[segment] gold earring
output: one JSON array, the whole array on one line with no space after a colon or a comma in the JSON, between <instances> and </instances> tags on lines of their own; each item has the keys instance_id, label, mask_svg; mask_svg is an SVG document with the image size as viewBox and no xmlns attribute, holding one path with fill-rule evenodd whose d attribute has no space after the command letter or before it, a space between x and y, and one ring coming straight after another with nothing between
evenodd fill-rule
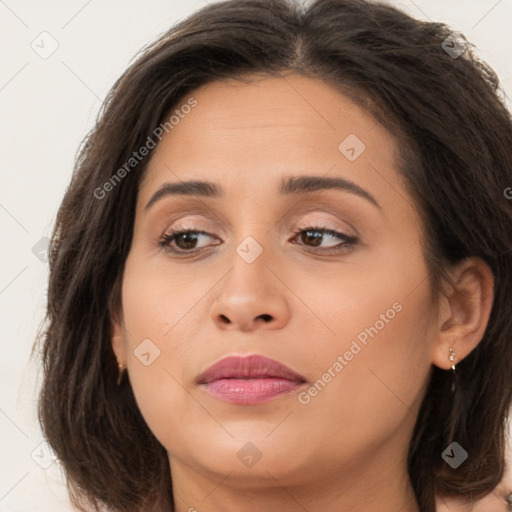
<instances>
[{"instance_id":1,"label":"gold earring","mask_svg":"<svg viewBox=\"0 0 512 512\"><path fill-rule=\"evenodd\" d=\"M452 364L451 368L453 372L453 380L451 388L452 395L455 391L456 385L456 372L455 374L456 366L456 357L454 349L451 346L449 349L449 360Z\"/></svg>"},{"instance_id":2,"label":"gold earring","mask_svg":"<svg viewBox=\"0 0 512 512\"><path fill-rule=\"evenodd\" d=\"M452 369L454 373L455 371L456 362L455 364L456 358L454 349L450 347L449 350L449 359L451 363L452 361Z\"/></svg>"},{"instance_id":3,"label":"gold earring","mask_svg":"<svg viewBox=\"0 0 512 512\"><path fill-rule=\"evenodd\" d=\"M118 369L117 386L119 386L121 382L124 371L123 366L122 364L118 362Z\"/></svg>"}]
</instances>

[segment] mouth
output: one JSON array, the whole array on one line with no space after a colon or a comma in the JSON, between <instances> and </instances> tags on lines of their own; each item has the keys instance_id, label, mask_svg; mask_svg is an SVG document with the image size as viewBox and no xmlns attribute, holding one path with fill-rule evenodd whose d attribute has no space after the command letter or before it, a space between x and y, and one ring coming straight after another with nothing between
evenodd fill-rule
<instances>
[{"instance_id":1,"label":"mouth","mask_svg":"<svg viewBox=\"0 0 512 512\"><path fill-rule=\"evenodd\" d=\"M197 383L211 395L219 400L240 405L253 405L269 401L295 391L308 383L304 377L278 361L259 355L251 355L249 356L229 356L220 360L205 371L197 379Z\"/></svg>"}]
</instances>

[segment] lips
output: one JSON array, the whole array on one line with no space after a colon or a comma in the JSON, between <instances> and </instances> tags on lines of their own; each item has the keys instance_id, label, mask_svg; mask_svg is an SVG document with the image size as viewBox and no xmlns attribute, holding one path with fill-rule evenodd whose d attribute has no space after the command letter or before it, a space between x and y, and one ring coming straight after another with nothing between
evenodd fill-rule
<instances>
[{"instance_id":1,"label":"lips","mask_svg":"<svg viewBox=\"0 0 512 512\"><path fill-rule=\"evenodd\" d=\"M226 402L247 405L262 403L297 389L307 382L305 378L288 367L273 359L258 355L248 356L230 356L220 360L198 376L197 383L213 396Z\"/></svg>"},{"instance_id":2,"label":"lips","mask_svg":"<svg viewBox=\"0 0 512 512\"><path fill-rule=\"evenodd\" d=\"M305 378L284 365L275 360L258 355L243 356L230 356L222 359L213 365L198 377L198 383L202 384L206 384L216 380L234 378L238 379L261 378L280 378L298 382L306 382Z\"/></svg>"}]
</instances>

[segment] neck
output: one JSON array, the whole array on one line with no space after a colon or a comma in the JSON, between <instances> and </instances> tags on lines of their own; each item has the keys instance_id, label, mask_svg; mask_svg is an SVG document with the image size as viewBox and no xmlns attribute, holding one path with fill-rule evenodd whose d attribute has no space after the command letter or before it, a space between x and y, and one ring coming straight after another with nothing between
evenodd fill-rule
<instances>
[{"instance_id":1,"label":"neck","mask_svg":"<svg viewBox=\"0 0 512 512\"><path fill-rule=\"evenodd\" d=\"M302 480L295 483L288 482L269 471L254 473L249 477L227 470L225 475L213 475L195 471L171 457L170 461L173 478L173 492L176 512L280 512L284 510L288 512L300 512L318 510L325 512L372 512L376 510L380 512L419 512L419 508L404 464L390 464L382 457L376 457L381 461L376 460L375 454L371 454L372 458L367 461L371 465L364 468L359 464L355 467L336 471L319 468L310 472L301 472Z\"/></svg>"}]
</instances>

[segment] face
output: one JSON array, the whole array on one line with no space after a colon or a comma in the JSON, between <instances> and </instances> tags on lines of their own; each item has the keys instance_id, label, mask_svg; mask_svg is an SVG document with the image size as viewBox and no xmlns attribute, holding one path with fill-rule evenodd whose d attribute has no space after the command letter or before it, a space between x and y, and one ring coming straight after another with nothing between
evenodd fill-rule
<instances>
[{"instance_id":1,"label":"face","mask_svg":"<svg viewBox=\"0 0 512 512\"><path fill-rule=\"evenodd\" d=\"M404 465L405 453L432 364L430 321L431 294L421 243L422 227L413 202L400 179L395 162L399 144L375 119L333 88L318 80L291 75L285 78L265 78L250 84L233 81L213 82L193 92L194 103L164 135L153 153L138 195L133 241L124 271L122 291L122 327L116 324L113 340L114 352L127 369L138 405L150 429L168 451L173 476L191 473L219 478L231 472L231 481L254 486L268 478L269 473L283 485L302 485L314 477L325 484L344 475L351 479L363 469L381 476L384 467L391 474ZM205 383L204 372L227 356L235 357L227 363ZM282 366L239 359L255 355L270 358L295 373L286 373ZM191 189L185 182L210 182L214 187Z\"/></svg>"}]
</instances>

